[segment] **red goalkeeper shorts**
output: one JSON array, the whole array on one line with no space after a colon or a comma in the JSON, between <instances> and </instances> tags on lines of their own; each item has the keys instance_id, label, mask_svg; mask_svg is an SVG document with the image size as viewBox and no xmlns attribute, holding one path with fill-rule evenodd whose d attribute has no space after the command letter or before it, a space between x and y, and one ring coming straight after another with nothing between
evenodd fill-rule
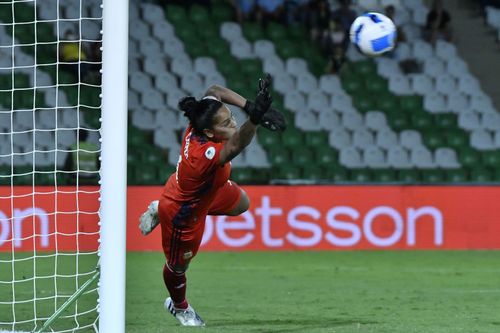
<instances>
[{"instance_id":1,"label":"red goalkeeper shorts","mask_svg":"<svg viewBox=\"0 0 500 333\"><path fill-rule=\"evenodd\" d=\"M168 262L169 266L174 269L179 268L181 269L186 268L190 261L197 253L202 240L205 225L206 215L191 217L182 221L182 224L175 223L176 217L182 214L182 210L186 208L179 204L163 198L160 200L158 209L162 233L162 242L163 250ZM240 200L242 191L235 182L229 181L218 190L208 211L208 215L225 215L235 208Z\"/></svg>"}]
</instances>

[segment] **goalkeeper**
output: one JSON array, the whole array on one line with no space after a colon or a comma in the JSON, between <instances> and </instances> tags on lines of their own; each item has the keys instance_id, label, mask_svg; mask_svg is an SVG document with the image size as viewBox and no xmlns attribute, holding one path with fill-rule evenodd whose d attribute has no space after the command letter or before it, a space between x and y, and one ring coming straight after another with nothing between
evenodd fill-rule
<instances>
[{"instance_id":1,"label":"goalkeeper","mask_svg":"<svg viewBox=\"0 0 500 333\"><path fill-rule=\"evenodd\" d=\"M251 141L259 124L271 130L285 130L284 115L271 107L272 99L269 92L271 79L269 75L259 81L259 91L254 102L247 100L231 90L220 86L211 86L202 99L197 100L193 97L184 97L179 102L179 108L190 121L183 137L176 172L169 177L159 201L153 201L140 219L140 231L145 235L151 232L159 222L161 226L163 249L167 259L163 269L163 277L170 296L165 301L165 307L183 326L204 326L204 322L195 312L186 299L186 271L190 262L197 253L203 236L206 215L229 215L234 216L244 213L249 207L249 199L246 193L235 183L229 180L231 166L230 161L241 152ZM238 128L235 120L225 103L243 108L250 118Z\"/></svg>"}]
</instances>

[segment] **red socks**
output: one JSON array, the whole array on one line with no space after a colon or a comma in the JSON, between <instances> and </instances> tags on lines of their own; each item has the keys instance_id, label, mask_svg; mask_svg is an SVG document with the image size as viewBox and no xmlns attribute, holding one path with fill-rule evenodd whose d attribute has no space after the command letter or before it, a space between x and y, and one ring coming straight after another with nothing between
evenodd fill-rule
<instances>
[{"instance_id":1,"label":"red socks","mask_svg":"<svg viewBox=\"0 0 500 333\"><path fill-rule=\"evenodd\" d=\"M186 278L185 273L179 273L175 272L165 263L163 270L163 278L166 286L169 292L171 298L174 304L174 307L180 309L184 309L188 307L188 303L185 297L186 293Z\"/></svg>"}]
</instances>

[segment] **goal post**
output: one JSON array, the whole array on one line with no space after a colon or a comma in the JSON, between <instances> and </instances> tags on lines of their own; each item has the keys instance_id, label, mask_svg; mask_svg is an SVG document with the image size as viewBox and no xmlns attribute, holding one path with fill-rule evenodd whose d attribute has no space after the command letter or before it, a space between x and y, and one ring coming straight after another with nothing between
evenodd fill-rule
<instances>
[{"instance_id":1,"label":"goal post","mask_svg":"<svg viewBox=\"0 0 500 333\"><path fill-rule=\"evenodd\" d=\"M118 0L0 0L0 332L99 332L125 332L125 267L127 123L128 3Z\"/></svg>"},{"instance_id":2,"label":"goal post","mask_svg":"<svg viewBox=\"0 0 500 333\"><path fill-rule=\"evenodd\" d=\"M126 223L127 139L127 100L128 78L128 1L114 0L104 0L103 23L103 95L102 158L101 181L102 190L101 213L101 272L99 294L100 292L100 331L105 332L125 332L125 270L126 248Z\"/></svg>"}]
</instances>

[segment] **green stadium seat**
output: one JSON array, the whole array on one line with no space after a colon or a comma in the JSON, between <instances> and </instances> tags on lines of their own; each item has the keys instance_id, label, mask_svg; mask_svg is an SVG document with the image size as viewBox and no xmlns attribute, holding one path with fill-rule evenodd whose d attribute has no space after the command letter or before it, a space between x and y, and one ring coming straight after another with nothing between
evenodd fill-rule
<instances>
[{"instance_id":1,"label":"green stadium seat","mask_svg":"<svg viewBox=\"0 0 500 333\"><path fill-rule=\"evenodd\" d=\"M437 128L440 129L447 130L458 127L457 126L457 118L454 114L450 114L449 113L445 114L437 114L434 116L435 120L434 122Z\"/></svg>"},{"instance_id":2,"label":"green stadium seat","mask_svg":"<svg viewBox=\"0 0 500 333\"><path fill-rule=\"evenodd\" d=\"M36 28L37 42L41 42L45 43L50 42L54 42L58 40L54 34L54 25L57 23L51 22L37 22L36 24Z\"/></svg>"},{"instance_id":3,"label":"green stadium seat","mask_svg":"<svg viewBox=\"0 0 500 333\"><path fill-rule=\"evenodd\" d=\"M257 79L261 76L262 72L262 64L260 60L256 59L245 59L240 61L240 66L242 73L246 76L244 77L249 77L252 82L253 80L251 79ZM258 85L255 82L254 85Z\"/></svg>"},{"instance_id":4,"label":"green stadium seat","mask_svg":"<svg viewBox=\"0 0 500 333\"><path fill-rule=\"evenodd\" d=\"M55 43L53 44L37 44L36 46L37 58L37 64L39 65L48 64L52 64L56 63L58 59L57 52L57 47Z\"/></svg>"},{"instance_id":5,"label":"green stadium seat","mask_svg":"<svg viewBox=\"0 0 500 333\"><path fill-rule=\"evenodd\" d=\"M63 70L59 70L57 78L58 78L58 84L65 84L63 85L72 84L76 84L78 83L78 79L75 76L68 72Z\"/></svg>"},{"instance_id":6,"label":"green stadium seat","mask_svg":"<svg viewBox=\"0 0 500 333\"><path fill-rule=\"evenodd\" d=\"M389 183L397 181L397 176L395 171L390 169L374 169L376 170L372 170L373 180L377 182L385 183Z\"/></svg>"},{"instance_id":7,"label":"green stadium seat","mask_svg":"<svg viewBox=\"0 0 500 333\"><path fill-rule=\"evenodd\" d=\"M355 95L357 94L364 89L364 85L362 79L357 76L351 75L342 79L342 84L344 89L348 94Z\"/></svg>"},{"instance_id":8,"label":"green stadium seat","mask_svg":"<svg viewBox=\"0 0 500 333\"><path fill-rule=\"evenodd\" d=\"M252 183L257 184L267 184L269 180L269 173L270 169L268 168L257 168L253 170L253 178Z\"/></svg>"},{"instance_id":9,"label":"green stadium seat","mask_svg":"<svg viewBox=\"0 0 500 333\"><path fill-rule=\"evenodd\" d=\"M214 21L220 24L220 23L233 20L233 12L231 8L226 5L214 5L212 9L212 11L211 16Z\"/></svg>"},{"instance_id":10,"label":"green stadium seat","mask_svg":"<svg viewBox=\"0 0 500 333\"><path fill-rule=\"evenodd\" d=\"M291 180L296 179L300 179L301 174L300 170L297 166L290 164L284 164L280 166L277 174L279 179L287 179Z\"/></svg>"},{"instance_id":11,"label":"green stadium seat","mask_svg":"<svg viewBox=\"0 0 500 333\"><path fill-rule=\"evenodd\" d=\"M326 173L327 179L333 182L345 182L349 180L348 173L346 169L340 166L336 165L337 166L332 166L326 169Z\"/></svg>"},{"instance_id":12,"label":"green stadium seat","mask_svg":"<svg viewBox=\"0 0 500 333\"><path fill-rule=\"evenodd\" d=\"M489 182L493 180L493 175L492 171L486 168L480 167L478 168L473 168L470 173L470 177L471 181L484 183L485 182Z\"/></svg>"},{"instance_id":13,"label":"green stadium seat","mask_svg":"<svg viewBox=\"0 0 500 333\"><path fill-rule=\"evenodd\" d=\"M135 178L138 182L140 184L149 185L160 184L158 168L157 169L156 165L145 164L140 167L141 168L136 168L135 171Z\"/></svg>"},{"instance_id":14,"label":"green stadium seat","mask_svg":"<svg viewBox=\"0 0 500 333\"><path fill-rule=\"evenodd\" d=\"M287 28L282 24L272 22L267 25L266 33L267 33L268 38L274 41L282 40L287 38Z\"/></svg>"},{"instance_id":15,"label":"green stadium seat","mask_svg":"<svg viewBox=\"0 0 500 333\"><path fill-rule=\"evenodd\" d=\"M452 148L456 149L460 149L465 146L469 146L469 140L468 135L464 130L458 129L454 129L456 130L450 130L445 132L446 141L446 145Z\"/></svg>"},{"instance_id":16,"label":"green stadium seat","mask_svg":"<svg viewBox=\"0 0 500 333\"><path fill-rule=\"evenodd\" d=\"M12 85L12 77L10 74L6 74L4 75L0 75L0 90L8 90L13 88Z\"/></svg>"},{"instance_id":17,"label":"green stadium seat","mask_svg":"<svg viewBox=\"0 0 500 333\"><path fill-rule=\"evenodd\" d=\"M448 169L450 170L445 170L445 177L446 181L453 183L462 183L467 182L467 172L463 169Z\"/></svg>"},{"instance_id":18,"label":"green stadium seat","mask_svg":"<svg viewBox=\"0 0 500 333\"><path fill-rule=\"evenodd\" d=\"M436 183L440 183L444 181L444 174L442 170L437 170L431 169L433 170L422 170L422 182L432 184Z\"/></svg>"},{"instance_id":19,"label":"green stadium seat","mask_svg":"<svg viewBox=\"0 0 500 333\"><path fill-rule=\"evenodd\" d=\"M408 128L410 123L408 117L405 113L397 111L392 113L388 114L388 122L390 127L397 131L400 131Z\"/></svg>"},{"instance_id":20,"label":"green stadium seat","mask_svg":"<svg viewBox=\"0 0 500 333\"><path fill-rule=\"evenodd\" d=\"M296 147L291 149L292 159L293 163L298 166L303 167L307 165L315 163L314 162L313 155L313 151L307 147L301 146L303 147Z\"/></svg>"},{"instance_id":21,"label":"green stadium seat","mask_svg":"<svg viewBox=\"0 0 500 333\"><path fill-rule=\"evenodd\" d=\"M328 143L328 134L325 132L317 132L311 131L305 133L305 143L313 149L317 147L327 145Z\"/></svg>"},{"instance_id":22,"label":"green stadium seat","mask_svg":"<svg viewBox=\"0 0 500 333\"><path fill-rule=\"evenodd\" d=\"M257 136L259 143L265 147L269 147L278 146L281 144L281 137L278 133L269 131L264 129L259 129Z\"/></svg>"},{"instance_id":23,"label":"green stadium seat","mask_svg":"<svg viewBox=\"0 0 500 333\"><path fill-rule=\"evenodd\" d=\"M372 111L376 110L376 102L374 98L371 94L359 94L353 99L353 103L357 110L362 113L367 113L368 111Z\"/></svg>"},{"instance_id":24,"label":"green stadium seat","mask_svg":"<svg viewBox=\"0 0 500 333\"><path fill-rule=\"evenodd\" d=\"M34 107L34 93L35 95L34 89L29 89L25 90L15 90L13 93L14 97L13 102L14 100L14 109L30 109Z\"/></svg>"},{"instance_id":25,"label":"green stadium seat","mask_svg":"<svg viewBox=\"0 0 500 333\"><path fill-rule=\"evenodd\" d=\"M480 165L480 154L475 150L469 147L466 146L461 148L458 155L459 155L459 160L462 166L470 168L475 168Z\"/></svg>"},{"instance_id":26,"label":"green stadium seat","mask_svg":"<svg viewBox=\"0 0 500 333\"><path fill-rule=\"evenodd\" d=\"M190 6L189 13L189 18L191 22L197 25L203 25L210 21L209 14L207 8L200 5L194 5Z\"/></svg>"},{"instance_id":27,"label":"green stadium seat","mask_svg":"<svg viewBox=\"0 0 500 333\"><path fill-rule=\"evenodd\" d=\"M327 168L332 167L332 166L337 164L337 153L334 149L327 145L325 146L320 146L316 147L315 152L315 160L319 165L324 167Z\"/></svg>"},{"instance_id":28,"label":"green stadium seat","mask_svg":"<svg viewBox=\"0 0 500 333\"><path fill-rule=\"evenodd\" d=\"M482 154L482 164L488 167L496 168L500 168L500 151L498 150L493 150L491 151L484 151Z\"/></svg>"},{"instance_id":29,"label":"green stadium seat","mask_svg":"<svg viewBox=\"0 0 500 333\"><path fill-rule=\"evenodd\" d=\"M231 171L231 179L240 184L246 184L251 182L253 178L253 173L251 168L233 168Z\"/></svg>"},{"instance_id":30,"label":"green stadium seat","mask_svg":"<svg viewBox=\"0 0 500 333\"><path fill-rule=\"evenodd\" d=\"M432 114L425 112L419 112L411 114L411 123L414 128L420 131L425 131L429 130L433 128L433 118Z\"/></svg>"},{"instance_id":31,"label":"green stadium seat","mask_svg":"<svg viewBox=\"0 0 500 333\"><path fill-rule=\"evenodd\" d=\"M12 15L12 2L0 2L0 22L5 23L3 24L11 23L13 22Z\"/></svg>"},{"instance_id":32,"label":"green stadium seat","mask_svg":"<svg viewBox=\"0 0 500 333\"><path fill-rule=\"evenodd\" d=\"M3 111L7 110L11 110L12 106L11 104L12 104L11 92L9 91L0 91L0 110L4 110Z\"/></svg>"},{"instance_id":33,"label":"green stadium seat","mask_svg":"<svg viewBox=\"0 0 500 333\"><path fill-rule=\"evenodd\" d=\"M144 132L140 130L133 126L129 126L128 131L128 143L130 148L134 149L134 147L136 148L143 149L141 148L147 145L147 141L144 135ZM88 112L89 114L93 111L89 110Z\"/></svg>"},{"instance_id":34,"label":"green stadium seat","mask_svg":"<svg viewBox=\"0 0 500 333\"><path fill-rule=\"evenodd\" d=\"M426 132L425 132L423 136L423 140L427 147L428 147L433 150L437 148L445 146L445 140L442 132L430 131Z\"/></svg>"},{"instance_id":35,"label":"green stadium seat","mask_svg":"<svg viewBox=\"0 0 500 333\"><path fill-rule=\"evenodd\" d=\"M15 74L14 77L14 88L18 89L29 88L31 87L30 82L28 75L24 74ZM12 87L11 87L8 89L12 89Z\"/></svg>"},{"instance_id":36,"label":"green stadium seat","mask_svg":"<svg viewBox=\"0 0 500 333\"><path fill-rule=\"evenodd\" d=\"M276 50L276 53L283 59L287 59L293 57L301 57L302 55L302 51L299 46L292 41L287 39L282 39L284 40L280 40L274 41Z\"/></svg>"},{"instance_id":37,"label":"green stadium seat","mask_svg":"<svg viewBox=\"0 0 500 333\"><path fill-rule=\"evenodd\" d=\"M361 77L372 76L377 74L377 67L375 63L371 60L362 60L364 61L359 61L352 63L353 67L353 68L357 74L361 76Z\"/></svg>"},{"instance_id":38,"label":"green stadium seat","mask_svg":"<svg viewBox=\"0 0 500 333\"><path fill-rule=\"evenodd\" d=\"M184 24L187 20L187 14L184 8L180 6L174 5L167 5L166 8L165 13L167 20L175 25L180 24ZM177 28L176 31L177 33Z\"/></svg>"},{"instance_id":39,"label":"green stadium seat","mask_svg":"<svg viewBox=\"0 0 500 333\"><path fill-rule=\"evenodd\" d=\"M350 180L356 182L363 183L367 183L371 181L372 179L371 171L368 169L354 169L350 171Z\"/></svg>"},{"instance_id":40,"label":"green stadium seat","mask_svg":"<svg viewBox=\"0 0 500 333\"><path fill-rule=\"evenodd\" d=\"M293 39L298 42L304 41L309 39L309 34L305 26L296 24L294 25L289 26L287 30L289 38Z\"/></svg>"},{"instance_id":41,"label":"green stadium seat","mask_svg":"<svg viewBox=\"0 0 500 333\"><path fill-rule=\"evenodd\" d=\"M237 61L230 55L230 49L228 44L223 40L221 38L210 41L210 46L207 50L207 56L211 56L217 60L218 65L217 67L224 76L232 69L236 70L236 74L238 71L239 65ZM236 63L236 68L232 68L229 62ZM225 68L227 64L229 67Z\"/></svg>"},{"instance_id":42,"label":"green stadium seat","mask_svg":"<svg viewBox=\"0 0 500 333\"><path fill-rule=\"evenodd\" d=\"M19 40L20 42L24 44L28 44L35 43L35 26L34 22L29 24L16 24L14 31L15 38ZM10 35L12 31L12 29L11 25L7 30Z\"/></svg>"},{"instance_id":43,"label":"green stadium seat","mask_svg":"<svg viewBox=\"0 0 500 333\"><path fill-rule=\"evenodd\" d=\"M16 23L22 23L33 22L35 21L36 7L27 3L21 2L14 2L14 19Z\"/></svg>"},{"instance_id":44,"label":"green stadium seat","mask_svg":"<svg viewBox=\"0 0 500 333\"><path fill-rule=\"evenodd\" d=\"M397 97L391 94L383 94L383 96L377 97L376 100L377 105L376 108L377 109L386 113L393 114L391 113L397 112L401 112L398 104L398 100Z\"/></svg>"},{"instance_id":45,"label":"green stadium seat","mask_svg":"<svg viewBox=\"0 0 500 333\"><path fill-rule=\"evenodd\" d=\"M300 178L308 180L317 181L325 179L325 174L321 167L317 165L309 163L308 165L303 165L301 168L301 176Z\"/></svg>"},{"instance_id":46,"label":"green stadium seat","mask_svg":"<svg viewBox=\"0 0 500 333\"><path fill-rule=\"evenodd\" d=\"M254 42L258 40L265 39L265 32L263 28L260 24L253 22L244 22L242 26L242 32L243 34L249 42Z\"/></svg>"},{"instance_id":47,"label":"green stadium seat","mask_svg":"<svg viewBox=\"0 0 500 333\"><path fill-rule=\"evenodd\" d=\"M290 164L290 155L289 151L285 148L280 146L274 146L270 148L269 147L269 151L268 158L272 165L275 166L287 165Z\"/></svg>"},{"instance_id":48,"label":"green stadium seat","mask_svg":"<svg viewBox=\"0 0 500 333\"><path fill-rule=\"evenodd\" d=\"M373 94L378 94L382 93L387 92L388 88L387 85L388 87L387 81L383 78L377 75L375 75L371 76L365 77L365 86L367 90L368 91Z\"/></svg>"},{"instance_id":49,"label":"green stadium seat","mask_svg":"<svg viewBox=\"0 0 500 333\"><path fill-rule=\"evenodd\" d=\"M402 111L410 113L414 113L418 112L423 109L422 108L422 98L419 96L413 95L410 95L406 96L399 96L400 104Z\"/></svg>"},{"instance_id":50,"label":"green stadium seat","mask_svg":"<svg viewBox=\"0 0 500 333\"><path fill-rule=\"evenodd\" d=\"M203 24L203 29L198 30L198 32L199 36L205 40L206 44L207 47L211 47L211 41L215 39L220 38L219 30L218 26L209 21L208 22ZM205 52L206 54L206 50L205 48Z\"/></svg>"},{"instance_id":51,"label":"green stadium seat","mask_svg":"<svg viewBox=\"0 0 500 333\"><path fill-rule=\"evenodd\" d=\"M410 183L410 184L419 182L420 180L420 175L418 171L419 170L409 169L402 169L404 170L399 170L398 175L398 180L405 183Z\"/></svg>"},{"instance_id":52,"label":"green stadium seat","mask_svg":"<svg viewBox=\"0 0 500 333\"><path fill-rule=\"evenodd\" d=\"M282 135L282 139L284 146L292 148L297 147L303 144L303 136L302 132L298 130L293 128L288 128Z\"/></svg>"}]
</instances>

